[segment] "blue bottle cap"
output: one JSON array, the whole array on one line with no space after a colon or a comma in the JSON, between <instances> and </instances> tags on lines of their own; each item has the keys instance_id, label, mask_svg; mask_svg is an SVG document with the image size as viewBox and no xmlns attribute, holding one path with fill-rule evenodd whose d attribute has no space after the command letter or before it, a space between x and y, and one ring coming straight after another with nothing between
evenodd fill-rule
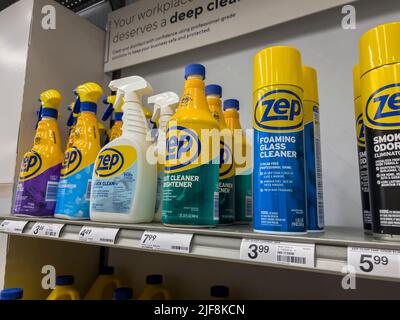
<instances>
[{"instance_id":1,"label":"blue bottle cap","mask_svg":"<svg viewBox=\"0 0 400 320\"><path fill-rule=\"evenodd\" d=\"M23 295L23 289L17 288L11 288L9 289L5 289L0 292L0 300L17 300L22 299Z\"/></svg>"},{"instance_id":2,"label":"blue bottle cap","mask_svg":"<svg viewBox=\"0 0 400 320\"><path fill-rule=\"evenodd\" d=\"M122 288L118 288L114 290L113 295L113 300L128 300L132 299L133 295L133 290L130 288L124 287Z\"/></svg>"},{"instance_id":3,"label":"blue bottle cap","mask_svg":"<svg viewBox=\"0 0 400 320\"><path fill-rule=\"evenodd\" d=\"M229 296L229 288L225 286L217 285L212 287L211 288L211 295L212 297L221 298L228 298Z\"/></svg>"},{"instance_id":4,"label":"blue bottle cap","mask_svg":"<svg viewBox=\"0 0 400 320\"><path fill-rule=\"evenodd\" d=\"M218 85L212 84L211 85L207 85L205 88L205 92L206 96L211 95L219 95L217 96L222 97L222 87Z\"/></svg>"},{"instance_id":5,"label":"blue bottle cap","mask_svg":"<svg viewBox=\"0 0 400 320\"><path fill-rule=\"evenodd\" d=\"M224 101L223 109L224 111L228 109L237 109L235 110L239 111L239 101L235 99L228 99Z\"/></svg>"},{"instance_id":6,"label":"blue bottle cap","mask_svg":"<svg viewBox=\"0 0 400 320\"><path fill-rule=\"evenodd\" d=\"M162 284L163 282L163 276L161 275L149 275L148 277L147 275L146 282L147 284L154 285Z\"/></svg>"},{"instance_id":7,"label":"blue bottle cap","mask_svg":"<svg viewBox=\"0 0 400 320\"><path fill-rule=\"evenodd\" d=\"M70 275L64 275L60 276L57 276L56 279L56 285L63 286L69 285L73 285L74 283L74 277Z\"/></svg>"},{"instance_id":8,"label":"blue bottle cap","mask_svg":"<svg viewBox=\"0 0 400 320\"><path fill-rule=\"evenodd\" d=\"M206 70L204 66L200 64L190 64L185 67L185 79L186 79L190 76L195 75L199 75L203 77L204 80L206 75Z\"/></svg>"},{"instance_id":9,"label":"blue bottle cap","mask_svg":"<svg viewBox=\"0 0 400 320\"><path fill-rule=\"evenodd\" d=\"M102 275L114 275L115 272L114 267L110 266L102 266L100 269L99 274Z\"/></svg>"}]
</instances>

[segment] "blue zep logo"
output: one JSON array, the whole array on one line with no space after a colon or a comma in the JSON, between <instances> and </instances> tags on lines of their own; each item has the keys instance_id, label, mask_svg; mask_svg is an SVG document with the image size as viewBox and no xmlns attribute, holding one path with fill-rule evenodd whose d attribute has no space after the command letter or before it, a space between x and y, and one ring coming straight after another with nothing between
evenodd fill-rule
<instances>
[{"instance_id":1,"label":"blue zep logo","mask_svg":"<svg viewBox=\"0 0 400 320\"><path fill-rule=\"evenodd\" d=\"M42 166L42 160L40 156L37 152L33 151L29 151L31 152L26 153L23 159L21 168L20 173L20 180L24 180L29 179L35 176L40 170Z\"/></svg>"},{"instance_id":2,"label":"blue zep logo","mask_svg":"<svg viewBox=\"0 0 400 320\"><path fill-rule=\"evenodd\" d=\"M254 109L254 123L256 129L268 131L300 131L303 126L303 107L301 98L295 93L289 90L279 89L281 90L275 90L268 92L261 97L257 102Z\"/></svg>"},{"instance_id":3,"label":"blue zep logo","mask_svg":"<svg viewBox=\"0 0 400 320\"><path fill-rule=\"evenodd\" d=\"M79 167L82 161L82 156L81 152L78 148L74 147L70 148L65 152L64 159L62 164L61 173L62 176L66 176L70 175L76 171Z\"/></svg>"},{"instance_id":4,"label":"blue zep logo","mask_svg":"<svg viewBox=\"0 0 400 320\"><path fill-rule=\"evenodd\" d=\"M220 141L220 157L219 172L219 176L222 177L228 174L232 171L233 167L233 154L231 149L228 144L227 144L222 141Z\"/></svg>"},{"instance_id":5,"label":"blue zep logo","mask_svg":"<svg viewBox=\"0 0 400 320\"><path fill-rule=\"evenodd\" d=\"M182 171L188 166L195 163L198 159L201 151L201 144L197 134L193 131L181 126L172 126L167 130L166 137L167 137L166 148L165 170L169 171L174 170L181 169Z\"/></svg>"},{"instance_id":6,"label":"blue zep logo","mask_svg":"<svg viewBox=\"0 0 400 320\"><path fill-rule=\"evenodd\" d=\"M360 145L364 146L365 144L365 128L363 119L363 115L362 113L357 117L356 122L356 124L357 140Z\"/></svg>"},{"instance_id":7,"label":"blue zep logo","mask_svg":"<svg viewBox=\"0 0 400 320\"><path fill-rule=\"evenodd\" d=\"M109 148L104 150L98 155L95 167L95 172L96 176L101 177L109 177L119 172L119 170L123 167L124 163L124 157L122 153L117 150L112 148Z\"/></svg>"}]
</instances>

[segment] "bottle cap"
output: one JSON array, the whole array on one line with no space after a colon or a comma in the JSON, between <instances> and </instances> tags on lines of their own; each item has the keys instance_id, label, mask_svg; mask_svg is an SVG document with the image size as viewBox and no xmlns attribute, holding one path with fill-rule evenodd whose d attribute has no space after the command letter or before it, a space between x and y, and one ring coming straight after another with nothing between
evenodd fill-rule
<instances>
[{"instance_id":1,"label":"bottle cap","mask_svg":"<svg viewBox=\"0 0 400 320\"><path fill-rule=\"evenodd\" d=\"M360 73L361 77L367 72L375 68L392 63L400 63L400 22L393 22L378 26L368 31L361 36L359 43L359 51Z\"/></svg>"},{"instance_id":2,"label":"bottle cap","mask_svg":"<svg viewBox=\"0 0 400 320\"><path fill-rule=\"evenodd\" d=\"M224 101L223 110L226 111L228 109L237 109L235 110L239 111L239 101L236 99L228 99Z\"/></svg>"},{"instance_id":3,"label":"bottle cap","mask_svg":"<svg viewBox=\"0 0 400 320\"><path fill-rule=\"evenodd\" d=\"M206 75L206 70L204 66L200 64L190 64L185 67L185 79L186 79L190 76L195 75L201 75L204 80Z\"/></svg>"},{"instance_id":4,"label":"bottle cap","mask_svg":"<svg viewBox=\"0 0 400 320\"><path fill-rule=\"evenodd\" d=\"M161 275L149 275L148 277L147 275L146 282L147 284L154 285L162 284L163 282L163 276Z\"/></svg>"},{"instance_id":5,"label":"bottle cap","mask_svg":"<svg viewBox=\"0 0 400 320\"><path fill-rule=\"evenodd\" d=\"M211 288L211 295L212 297L221 298L228 298L229 296L229 288L225 286L217 285L212 287Z\"/></svg>"},{"instance_id":6,"label":"bottle cap","mask_svg":"<svg viewBox=\"0 0 400 320\"><path fill-rule=\"evenodd\" d=\"M1 291L0 292L0 300L17 300L22 299L23 295L23 290L19 288L12 288L8 289L5 289Z\"/></svg>"},{"instance_id":7,"label":"bottle cap","mask_svg":"<svg viewBox=\"0 0 400 320\"><path fill-rule=\"evenodd\" d=\"M114 290L113 295L113 300L131 300L133 296L133 291L131 288L123 287L122 288L118 288Z\"/></svg>"},{"instance_id":8,"label":"bottle cap","mask_svg":"<svg viewBox=\"0 0 400 320\"><path fill-rule=\"evenodd\" d=\"M103 94L103 89L96 83L92 82L88 82L77 87L75 91L78 96L79 96L81 103L85 102L89 102L97 104L97 102Z\"/></svg>"},{"instance_id":9,"label":"bottle cap","mask_svg":"<svg viewBox=\"0 0 400 320\"><path fill-rule=\"evenodd\" d=\"M212 84L211 85L207 85L205 88L205 92L206 96L213 95L219 95L217 96L222 97L222 87L218 85Z\"/></svg>"},{"instance_id":10,"label":"bottle cap","mask_svg":"<svg viewBox=\"0 0 400 320\"><path fill-rule=\"evenodd\" d=\"M56 110L58 109L62 99L62 97L59 91L52 89L44 92L40 95L39 99L42 103L43 108L51 108Z\"/></svg>"},{"instance_id":11,"label":"bottle cap","mask_svg":"<svg viewBox=\"0 0 400 320\"><path fill-rule=\"evenodd\" d=\"M360 75L360 68L359 64L356 64L353 69L353 81L354 99L355 99L361 96L361 86Z\"/></svg>"},{"instance_id":12,"label":"bottle cap","mask_svg":"<svg viewBox=\"0 0 400 320\"><path fill-rule=\"evenodd\" d=\"M303 66L303 83L304 95L303 100L313 101L314 102L318 104L319 103L318 88L317 77L317 73L315 69L311 67L307 66Z\"/></svg>"},{"instance_id":13,"label":"bottle cap","mask_svg":"<svg viewBox=\"0 0 400 320\"><path fill-rule=\"evenodd\" d=\"M274 47L267 48L257 53L254 59L254 77L253 86L254 92L266 86L279 85L292 85L301 88L303 87L301 54L297 49L286 46L276 46Z\"/></svg>"},{"instance_id":14,"label":"bottle cap","mask_svg":"<svg viewBox=\"0 0 400 320\"><path fill-rule=\"evenodd\" d=\"M110 266L102 266L100 269L99 274L102 275L114 275L115 271L114 267Z\"/></svg>"},{"instance_id":15,"label":"bottle cap","mask_svg":"<svg viewBox=\"0 0 400 320\"><path fill-rule=\"evenodd\" d=\"M56 285L60 286L73 285L74 283L74 277L70 275L64 275L62 276L57 276L56 279Z\"/></svg>"}]
</instances>

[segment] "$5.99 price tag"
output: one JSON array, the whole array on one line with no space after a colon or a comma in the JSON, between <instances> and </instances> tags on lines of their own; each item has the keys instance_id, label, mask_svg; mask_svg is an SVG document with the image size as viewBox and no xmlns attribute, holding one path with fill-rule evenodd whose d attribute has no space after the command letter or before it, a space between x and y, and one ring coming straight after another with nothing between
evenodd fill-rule
<instances>
[{"instance_id":1,"label":"$5.99 price tag","mask_svg":"<svg viewBox=\"0 0 400 320\"><path fill-rule=\"evenodd\" d=\"M354 267L356 273L361 274L365 274L378 276L391 277L396 278L400 277L400 251L394 250L387 250L367 248L352 247L348 247L348 265Z\"/></svg>"},{"instance_id":2,"label":"$5.99 price tag","mask_svg":"<svg viewBox=\"0 0 400 320\"><path fill-rule=\"evenodd\" d=\"M113 228L101 228L97 227L83 226L79 233L79 241L106 244L114 244L115 242L116 237L119 231L119 229Z\"/></svg>"},{"instance_id":3,"label":"$5.99 price tag","mask_svg":"<svg viewBox=\"0 0 400 320\"><path fill-rule=\"evenodd\" d=\"M31 235L38 236L54 238L59 238L61 231L64 226L64 224L57 224L41 223L37 222L39 223L35 223L30 232Z\"/></svg>"},{"instance_id":4,"label":"$5.99 price tag","mask_svg":"<svg viewBox=\"0 0 400 320\"><path fill-rule=\"evenodd\" d=\"M193 236L193 234L171 233L159 232L149 231L145 231L142 236L140 243L142 248L147 249L164 251L186 253L190 253L190 247Z\"/></svg>"}]
</instances>

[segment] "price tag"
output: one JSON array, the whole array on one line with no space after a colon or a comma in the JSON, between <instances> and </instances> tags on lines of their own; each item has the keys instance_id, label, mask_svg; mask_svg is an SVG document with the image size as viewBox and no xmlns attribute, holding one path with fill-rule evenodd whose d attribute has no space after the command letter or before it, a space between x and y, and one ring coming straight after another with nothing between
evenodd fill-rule
<instances>
[{"instance_id":1,"label":"price tag","mask_svg":"<svg viewBox=\"0 0 400 320\"><path fill-rule=\"evenodd\" d=\"M4 220L0 225L0 231L2 232L18 234L22 234L24 229L28 222L28 221L7 220Z\"/></svg>"},{"instance_id":2,"label":"price tag","mask_svg":"<svg viewBox=\"0 0 400 320\"><path fill-rule=\"evenodd\" d=\"M80 230L79 237L79 241L97 243L106 244L111 245L109 244L114 244L115 242L116 237L119 231L119 229L113 228L103 228L97 227L85 226Z\"/></svg>"},{"instance_id":3,"label":"price tag","mask_svg":"<svg viewBox=\"0 0 400 320\"><path fill-rule=\"evenodd\" d=\"M149 231L145 231L142 236L141 241L141 247L145 249L149 249L156 250L173 252L188 253L190 252L190 247L193 236L193 234L171 233L157 232Z\"/></svg>"},{"instance_id":4,"label":"price tag","mask_svg":"<svg viewBox=\"0 0 400 320\"><path fill-rule=\"evenodd\" d=\"M348 265L355 268L356 273L360 274L364 274L377 276L392 277L396 278L400 277L400 251L394 250L387 250L367 248L352 247L348 247Z\"/></svg>"},{"instance_id":5,"label":"price tag","mask_svg":"<svg viewBox=\"0 0 400 320\"><path fill-rule=\"evenodd\" d=\"M59 238L61 231L64 226L64 224L57 224L41 223L39 222L34 224L33 228L30 230L30 234L36 236L46 237L53 238Z\"/></svg>"},{"instance_id":6,"label":"price tag","mask_svg":"<svg viewBox=\"0 0 400 320\"><path fill-rule=\"evenodd\" d=\"M289 243L264 240L259 240L243 239L241 244L240 253L240 259L250 261L254 261L266 263L292 265L313 268L315 267L315 245L311 244Z\"/></svg>"}]
</instances>

